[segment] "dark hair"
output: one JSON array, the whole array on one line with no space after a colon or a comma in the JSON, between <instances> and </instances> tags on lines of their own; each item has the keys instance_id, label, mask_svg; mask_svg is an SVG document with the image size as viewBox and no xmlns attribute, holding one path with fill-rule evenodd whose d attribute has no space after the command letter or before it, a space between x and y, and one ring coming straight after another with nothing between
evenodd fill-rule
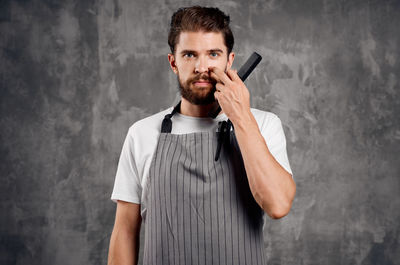
<instances>
[{"instance_id":1,"label":"dark hair","mask_svg":"<svg viewBox=\"0 0 400 265\"><path fill-rule=\"evenodd\" d=\"M170 30L168 36L168 43L173 54L175 53L175 49L181 32L186 31L190 31L221 32L229 55L233 48L234 42L234 38L231 30L229 26L230 21L230 17L217 8L195 6L190 7L180 8L172 15L170 26Z\"/></svg>"}]
</instances>

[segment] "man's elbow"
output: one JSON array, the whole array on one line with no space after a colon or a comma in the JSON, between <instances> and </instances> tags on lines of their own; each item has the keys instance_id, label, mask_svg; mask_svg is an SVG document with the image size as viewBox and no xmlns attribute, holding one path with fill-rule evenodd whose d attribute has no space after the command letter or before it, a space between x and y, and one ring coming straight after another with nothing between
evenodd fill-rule
<instances>
[{"instance_id":1,"label":"man's elbow","mask_svg":"<svg viewBox=\"0 0 400 265\"><path fill-rule=\"evenodd\" d=\"M281 209L268 212L266 213L271 217L269 218L276 219L280 219L284 217L290 212L290 207L288 210L284 209Z\"/></svg>"},{"instance_id":2,"label":"man's elbow","mask_svg":"<svg viewBox=\"0 0 400 265\"><path fill-rule=\"evenodd\" d=\"M273 219L280 219L288 215L292 207L292 203L294 199L295 193L295 188L293 194L291 194L287 200L283 201L277 205L276 205L268 210L263 210Z\"/></svg>"}]
</instances>

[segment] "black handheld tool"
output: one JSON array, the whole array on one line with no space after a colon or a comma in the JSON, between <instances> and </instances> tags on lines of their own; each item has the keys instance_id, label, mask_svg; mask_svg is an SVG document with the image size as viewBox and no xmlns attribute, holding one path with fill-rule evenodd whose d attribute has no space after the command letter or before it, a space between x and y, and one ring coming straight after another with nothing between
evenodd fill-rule
<instances>
[{"instance_id":1,"label":"black handheld tool","mask_svg":"<svg viewBox=\"0 0 400 265\"><path fill-rule=\"evenodd\" d=\"M262 58L258 53L254 52L252 54L242 67L238 70L238 75L243 82L245 81L247 77L248 77L258 64L261 60ZM221 108L218 103L217 109L210 111L209 116L213 118L217 118L216 117L221 110Z\"/></svg>"}]
</instances>

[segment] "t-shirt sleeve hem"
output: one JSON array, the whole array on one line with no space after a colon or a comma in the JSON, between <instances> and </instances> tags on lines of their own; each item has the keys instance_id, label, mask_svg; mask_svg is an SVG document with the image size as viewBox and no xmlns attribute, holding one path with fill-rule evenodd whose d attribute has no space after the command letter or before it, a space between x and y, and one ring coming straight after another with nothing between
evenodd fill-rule
<instances>
[{"instance_id":1,"label":"t-shirt sleeve hem","mask_svg":"<svg viewBox=\"0 0 400 265\"><path fill-rule=\"evenodd\" d=\"M289 169L286 165L280 164L285 170L286 171L292 176L293 179L293 174L290 167Z\"/></svg>"},{"instance_id":2,"label":"t-shirt sleeve hem","mask_svg":"<svg viewBox=\"0 0 400 265\"><path fill-rule=\"evenodd\" d=\"M124 195L118 194L112 194L111 199L113 202L117 203L118 200L132 203L141 204L141 202L140 198L131 196Z\"/></svg>"}]
</instances>

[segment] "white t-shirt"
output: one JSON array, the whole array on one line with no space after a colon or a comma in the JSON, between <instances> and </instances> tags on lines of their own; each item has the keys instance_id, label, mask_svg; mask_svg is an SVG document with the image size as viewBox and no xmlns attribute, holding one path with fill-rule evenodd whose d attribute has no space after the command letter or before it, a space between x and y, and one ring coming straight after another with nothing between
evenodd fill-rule
<instances>
[{"instance_id":1,"label":"white t-shirt","mask_svg":"<svg viewBox=\"0 0 400 265\"><path fill-rule=\"evenodd\" d=\"M143 187L147 187L149 170L156 148L161 129L161 124L165 115L171 113L173 107L170 108L138 121L133 124L129 129L122 148L115 179L114 187L111 198L115 203L118 200L140 204L148 191ZM270 152L285 170L292 174L286 151L286 140L280 119L273 113L251 108L251 111L257 122L262 135L266 142ZM215 119L194 117L183 115L176 112L172 118L172 134L184 134L205 131L216 131L219 121L228 119L224 113L218 115ZM141 212L142 216L146 211L142 204Z\"/></svg>"}]
</instances>

